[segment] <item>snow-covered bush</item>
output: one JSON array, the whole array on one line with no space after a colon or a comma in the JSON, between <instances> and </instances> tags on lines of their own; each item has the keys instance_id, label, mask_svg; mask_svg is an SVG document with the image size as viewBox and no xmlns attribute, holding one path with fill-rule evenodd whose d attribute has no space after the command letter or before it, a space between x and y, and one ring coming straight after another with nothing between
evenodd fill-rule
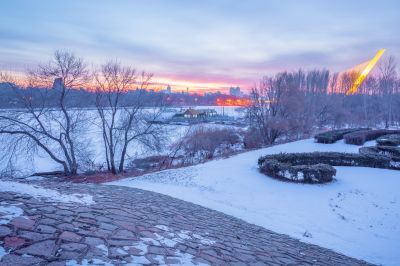
<instances>
[{"instance_id":1,"label":"snow-covered bush","mask_svg":"<svg viewBox=\"0 0 400 266\"><path fill-rule=\"evenodd\" d=\"M390 169L398 169L393 167L390 157L382 154L360 154L350 153L328 152L314 152L310 153L283 153L271 155L267 155L259 158L258 163L261 172L276 178L298 182L311 183L322 183L331 181L336 172L332 166L355 166L379 168Z\"/></svg>"},{"instance_id":2,"label":"snow-covered bush","mask_svg":"<svg viewBox=\"0 0 400 266\"><path fill-rule=\"evenodd\" d=\"M400 134L400 130L391 130L382 129L378 130L366 130L358 131L344 135L345 142L348 144L361 145L362 145L367 141L374 140L378 138L379 137L390 134Z\"/></svg>"},{"instance_id":3,"label":"snow-covered bush","mask_svg":"<svg viewBox=\"0 0 400 266\"><path fill-rule=\"evenodd\" d=\"M333 143L343 138L344 135L350 133L362 130L367 130L367 128L347 128L349 129L345 129L331 130L326 132L320 133L314 136L315 140L319 143Z\"/></svg>"},{"instance_id":4,"label":"snow-covered bush","mask_svg":"<svg viewBox=\"0 0 400 266\"><path fill-rule=\"evenodd\" d=\"M258 164L261 165L264 160L273 159L277 160L284 163L288 163L294 165L311 165L320 163L327 164L334 166L360 166L364 167L385 168L389 168L390 157L378 154L362 154L352 153L330 152L311 152L309 153L283 153L272 155L267 155L259 158Z\"/></svg>"},{"instance_id":5,"label":"snow-covered bush","mask_svg":"<svg viewBox=\"0 0 400 266\"><path fill-rule=\"evenodd\" d=\"M400 144L400 134L388 134L390 135L385 135L380 137L376 140L378 145L387 146L399 146Z\"/></svg>"},{"instance_id":6,"label":"snow-covered bush","mask_svg":"<svg viewBox=\"0 0 400 266\"><path fill-rule=\"evenodd\" d=\"M361 147L359 150L360 154L377 155L375 154L384 155L390 157L391 161L391 164L390 164L393 169L400 169L400 147L377 145L379 146Z\"/></svg>"},{"instance_id":7,"label":"snow-covered bush","mask_svg":"<svg viewBox=\"0 0 400 266\"><path fill-rule=\"evenodd\" d=\"M287 163L283 163L277 160L273 159L264 160L260 167L260 171L272 177L280 179L294 182L311 183L324 183L332 181L334 176L336 175L336 169L331 166L326 164L304 165L291 165Z\"/></svg>"}]
</instances>

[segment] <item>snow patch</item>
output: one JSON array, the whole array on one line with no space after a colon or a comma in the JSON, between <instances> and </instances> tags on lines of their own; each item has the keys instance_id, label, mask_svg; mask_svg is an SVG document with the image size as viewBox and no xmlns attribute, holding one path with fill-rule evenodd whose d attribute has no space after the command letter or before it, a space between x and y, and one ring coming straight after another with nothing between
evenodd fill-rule
<instances>
[{"instance_id":1,"label":"snow patch","mask_svg":"<svg viewBox=\"0 0 400 266\"><path fill-rule=\"evenodd\" d=\"M140 238L141 241L132 245L122 247L125 253L131 248L135 248L141 251L139 253L137 256L131 256L131 263L127 264L128 265L147 264L151 263L144 255L147 253L149 245L153 245L160 246L160 244L172 248L178 243L184 243L185 240L189 240L198 241L204 245L212 245L216 243L215 241L206 238L198 234L191 234L191 232L186 230L182 230L175 233L168 227L164 225L156 225L155 227L163 230L165 234L170 237L165 237L157 233L153 233L155 239L147 237ZM173 256L168 258L175 260L180 262L178 263L168 263L168 265L204 265L206 264L197 263L192 261L193 257L192 255L184 253L177 251ZM164 256L156 256L154 258L159 265L167 265L164 260Z\"/></svg>"},{"instance_id":2,"label":"snow patch","mask_svg":"<svg viewBox=\"0 0 400 266\"><path fill-rule=\"evenodd\" d=\"M205 245L212 245L216 243L216 241L208 239L202 236L197 234L193 234L193 237L201 241L199 242Z\"/></svg>"},{"instance_id":3,"label":"snow patch","mask_svg":"<svg viewBox=\"0 0 400 266\"><path fill-rule=\"evenodd\" d=\"M144 255L147 251L148 245L146 243L142 242L139 242L134 245L130 246L124 246L123 249L127 251L128 250L132 247L137 249L140 250L140 251L139 255ZM141 240L144 241L145 241L143 237Z\"/></svg>"},{"instance_id":4,"label":"snow patch","mask_svg":"<svg viewBox=\"0 0 400 266\"><path fill-rule=\"evenodd\" d=\"M0 224L8 224L13 218L18 217L23 215L23 211L21 208L11 205L4 205L4 203L3 202L1 206L0 204Z\"/></svg>"},{"instance_id":5,"label":"snow patch","mask_svg":"<svg viewBox=\"0 0 400 266\"><path fill-rule=\"evenodd\" d=\"M103 255L108 256L109 252L108 253L108 248L103 244L99 244L101 245L97 245L96 248L97 248L103 252Z\"/></svg>"},{"instance_id":6,"label":"snow patch","mask_svg":"<svg viewBox=\"0 0 400 266\"><path fill-rule=\"evenodd\" d=\"M400 168L400 161L395 162L397 161L390 161L390 166L396 168Z\"/></svg>"},{"instance_id":7,"label":"snow patch","mask_svg":"<svg viewBox=\"0 0 400 266\"><path fill-rule=\"evenodd\" d=\"M127 255L128 254L124 249L120 248L119 248L115 251L118 251L116 252L122 255Z\"/></svg>"},{"instance_id":8,"label":"snow patch","mask_svg":"<svg viewBox=\"0 0 400 266\"><path fill-rule=\"evenodd\" d=\"M160 265L165 265L164 258L164 256L162 255L157 255L152 258L156 261L157 261L157 264Z\"/></svg>"},{"instance_id":9,"label":"snow patch","mask_svg":"<svg viewBox=\"0 0 400 266\"><path fill-rule=\"evenodd\" d=\"M198 262L193 262L193 260L194 256L190 254L181 252L182 251L176 251L174 257L171 258L179 261L179 263L171 263L167 265L192 265L205 266L209 264L206 264Z\"/></svg>"},{"instance_id":10,"label":"snow patch","mask_svg":"<svg viewBox=\"0 0 400 266\"><path fill-rule=\"evenodd\" d=\"M30 176L26 178L25 179L25 180L32 181L40 181L46 178L42 177L44 176Z\"/></svg>"},{"instance_id":11,"label":"snow patch","mask_svg":"<svg viewBox=\"0 0 400 266\"><path fill-rule=\"evenodd\" d=\"M149 264L151 263L146 257L142 256L131 256L131 263L126 264L126 265L131 266L135 266L139 264Z\"/></svg>"},{"instance_id":12,"label":"snow patch","mask_svg":"<svg viewBox=\"0 0 400 266\"><path fill-rule=\"evenodd\" d=\"M8 254L8 252L6 252L6 251L1 245L0 248L0 261L2 257Z\"/></svg>"},{"instance_id":13,"label":"snow patch","mask_svg":"<svg viewBox=\"0 0 400 266\"><path fill-rule=\"evenodd\" d=\"M169 228L167 226L163 225L156 225L155 227L164 231L169 231Z\"/></svg>"},{"instance_id":14,"label":"snow patch","mask_svg":"<svg viewBox=\"0 0 400 266\"><path fill-rule=\"evenodd\" d=\"M163 228L164 231L169 232L167 235L171 238L166 238L156 233L154 235L156 236L156 240L165 245L169 247L173 247L178 243L184 243L185 240L196 240L200 241L201 244L206 245L212 245L216 243L214 240L211 240L204 237L198 234L191 234L191 232L186 230L181 230L177 232L172 232L169 227L162 225L157 225L154 227L159 228Z\"/></svg>"},{"instance_id":15,"label":"snow patch","mask_svg":"<svg viewBox=\"0 0 400 266\"><path fill-rule=\"evenodd\" d=\"M154 234L157 238L156 239L161 243L168 247L174 247L177 243L176 241L168 238L166 238L156 233Z\"/></svg>"},{"instance_id":16,"label":"snow patch","mask_svg":"<svg viewBox=\"0 0 400 266\"><path fill-rule=\"evenodd\" d=\"M50 199L57 202L72 203L76 203L88 205L94 203L92 196L87 194L76 194L78 193L70 194L62 194L57 191L52 189L48 189L35 185L28 184L10 181L0 181L0 192L13 192L23 194L27 194L32 196L36 198L43 198Z\"/></svg>"},{"instance_id":17,"label":"snow patch","mask_svg":"<svg viewBox=\"0 0 400 266\"><path fill-rule=\"evenodd\" d=\"M65 265L68 266L87 266L94 265L109 266L113 266L115 265L107 262L105 262L100 259L94 258L92 259L83 259L80 264L75 260L71 260L67 261Z\"/></svg>"}]
</instances>

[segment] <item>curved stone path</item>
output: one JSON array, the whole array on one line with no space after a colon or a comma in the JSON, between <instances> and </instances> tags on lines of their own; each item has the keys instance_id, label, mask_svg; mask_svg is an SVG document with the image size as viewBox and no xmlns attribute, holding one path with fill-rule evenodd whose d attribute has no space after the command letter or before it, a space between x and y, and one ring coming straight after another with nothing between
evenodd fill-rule
<instances>
[{"instance_id":1,"label":"curved stone path","mask_svg":"<svg viewBox=\"0 0 400 266\"><path fill-rule=\"evenodd\" d=\"M94 204L86 205L75 203L61 203L48 199L37 199L30 196L8 192L0 192L1 206L14 206L23 210L23 216L13 218L8 223L0 220L0 250L3 254L0 265L148 265L276 265L368 265L366 263L314 245L306 244L294 239L245 222L239 219L196 205L164 195L132 188L86 184L78 184L47 182L34 182L45 187L56 189L64 194L75 193L85 193L93 195Z\"/></svg>"}]
</instances>

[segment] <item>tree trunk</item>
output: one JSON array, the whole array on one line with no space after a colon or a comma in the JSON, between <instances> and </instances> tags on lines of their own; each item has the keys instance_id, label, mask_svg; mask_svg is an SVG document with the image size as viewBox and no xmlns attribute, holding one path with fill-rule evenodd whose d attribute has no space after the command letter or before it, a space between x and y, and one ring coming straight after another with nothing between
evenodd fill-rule
<instances>
[{"instance_id":1,"label":"tree trunk","mask_svg":"<svg viewBox=\"0 0 400 266\"><path fill-rule=\"evenodd\" d=\"M127 149L127 145L125 145L121 154L121 157L119 167L119 171L120 173L124 171L124 163Z\"/></svg>"}]
</instances>

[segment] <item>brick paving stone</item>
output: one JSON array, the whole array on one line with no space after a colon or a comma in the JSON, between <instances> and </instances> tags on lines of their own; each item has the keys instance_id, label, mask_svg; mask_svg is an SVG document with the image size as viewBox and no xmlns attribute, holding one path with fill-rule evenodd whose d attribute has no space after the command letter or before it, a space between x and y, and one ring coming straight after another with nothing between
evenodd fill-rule
<instances>
[{"instance_id":1,"label":"brick paving stone","mask_svg":"<svg viewBox=\"0 0 400 266\"><path fill-rule=\"evenodd\" d=\"M20 234L18 235L26 239L30 240L34 242L38 242L44 240L52 238L52 235L50 234L40 233L36 232L26 231L21 230L17 232Z\"/></svg>"},{"instance_id":2,"label":"brick paving stone","mask_svg":"<svg viewBox=\"0 0 400 266\"><path fill-rule=\"evenodd\" d=\"M17 250L19 254L27 254L31 255L42 256L47 258L51 258L54 254L56 246L56 245L54 240L46 240L44 241L35 243L25 248L24 248Z\"/></svg>"},{"instance_id":3,"label":"brick paving stone","mask_svg":"<svg viewBox=\"0 0 400 266\"><path fill-rule=\"evenodd\" d=\"M39 265L43 265L44 262L45 264L45 260L42 259L37 257L23 256L19 256L12 254L6 254L2 259L0 263L1 266L18 266Z\"/></svg>"},{"instance_id":4,"label":"brick paving stone","mask_svg":"<svg viewBox=\"0 0 400 266\"><path fill-rule=\"evenodd\" d=\"M48 225L43 225L41 224L36 227L36 229L37 231L45 233L52 234L56 232L58 230L52 226Z\"/></svg>"},{"instance_id":5,"label":"brick paving stone","mask_svg":"<svg viewBox=\"0 0 400 266\"><path fill-rule=\"evenodd\" d=\"M4 238L4 247L8 248L12 248L14 249L23 246L26 242L27 241L23 238L17 237L10 237L8 236Z\"/></svg>"},{"instance_id":6,"label":"brick paving stone","mask_svg":"<svg viewBox=\"0 0 400 266\"><path fill-rule=\"evenodd\" d=\"M61 230L65 230L74 231L75 229L75 228L72 224L68 223L60 223L62 224L58 224L56 227Z\"/></svg>"},{"instance_id":7,"label":"brick paving stone","mask_svg":"<svg viewBox=\"0 0 400 266\"><path fill-rule=\"evenodd\" d=\"M59 237L60 239L72 242L77 242L81 241L82 237L72 232L66 231L65 231L61 233Z\"/></svg>"},{"instance_id":8,"label":"brick paving stone","mask_svg":"<svg viewBox=\"0 0 400 266\"><path fill-rule=\"evenodd\" d=\"M68 251L82 251L87 248L87 245L83 244L75 243L69 243L65 244L63 244L59 247L63 250Z\"/></svg>"},{"instance_id":9,"label":"brick paving stone","mask_svg":"<svg viewBox=\"0 0 400 266\"><path fill-rule=\"evenodd\" d=\"M30 183L52 189L56 189L65 194L83 193L92 195L95 203L91 205L84 205L73 203L59 203L49 199L36 199L22 194L0 192L0 201L9 204L24 203L17 206L24 210L24 217L16 217L8 224L0 225L0 245L6 249L7 254L1 258L0 265L64 265L68 262L87 263L108 263L115 265L150 263L154 265L159 264L201 263L211 265L369 265L369 264L314 245L303 243L286 235L278 234L258 226L252 225L241 220L209 209L164 195L132 188L89 184L74 184L45 180Z\"/></svg>"},{"instance_id":10,"label":"brick paving stone","mask_svg":"<svg viewBox=\"0 0 400 266\"><path fill-rule=\"evenodd\" d=\"M28 218L20 217L15 217L11 222L11 224L18 228L23 229L28 229L26 230L33 229L35 223L36 222Z\"/></svg>"},{"instance_id":11,"label":"brick paving stone","mask_svg":"<svg viewBox=\"0 0 400 266\"><path fill-rule=\"evenodd\" d=\"M105 241L103 239L94 237L85 237L84 243L85 243L92 246L103 245L104 245Z\"/></svg>"},{"instance_id":12,"label":"brick paving stone","mask_svg":"<svg viewBox=\"0 0 400 266\"><path fill-rule=\"evenodd\" d=\"M0 226L0 238L11 234L12 231L7 227L5 226Z\"/></svg>"},{"instance_id":13,"label":"brick paving stone","mask_svg":"<svg viewBox=\"0 0 400 266\"><path fill-rule=\"evenodd\" d=\"M110 231L114 230L118 228L119 227L110 223L108 223L102 222L101 224L100 222L100 227L101 229L110 230Z\"/></svg>"}]
</instances>

